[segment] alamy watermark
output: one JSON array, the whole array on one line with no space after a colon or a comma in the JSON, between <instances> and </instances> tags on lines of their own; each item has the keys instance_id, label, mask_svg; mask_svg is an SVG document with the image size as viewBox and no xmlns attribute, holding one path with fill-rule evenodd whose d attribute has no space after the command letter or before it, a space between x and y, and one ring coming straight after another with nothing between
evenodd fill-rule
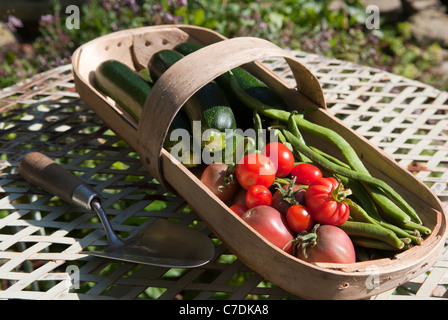
<instances>
[{"instance_id":1,"label":"alamy watermark","mask_svg":"<svg viewBox=\"0 0 448 320\"><path fill-rule=\"evenodd\" d=\"M369 273L369 275L366 279L365 284L367 289L370 290L375 289L379 289L380 283L380 271L378 266L374 265L371 265L367 267L365 271Z\"/></svg>"},{"instance_id":2,"label":"alamy watermark","mask_svg":"<svg viewBox=\"0 0 448 320\"><path fill-rule=\"evenodd\" d=\"M79 268L75 265L69 265L66 269L66 271L69 276L70 280L68 283L69 284L68 287L69 290L75 290L80 288L80 272Z\"/></svg>"},{"instance_id":3,"label":"alamy watermark","mask_svg":"<svg viewBox=\"0 0 448 320\"><path fill-rule=\"evenodd\" d=\"M68 16L65 21L65 25L67 29L80 29L80 8L76 5L68 5L65 10L65 12ZM370 30L375 29L380 29L380 8L376 5L368 5L366 8L366 14L370 14L366 19L365 24L366 28Z\"/></svg>"},{"instance_id":4,"label":"alamy watermark","mask_svg":"<svg viewBox=\"0 0 448 320\"><path fill-rule=\"evenodd\" d=\"M380 10L378 6L376 5L368 5L366 8L366 13L370 13L370 14L366 19L365 25L367 29L371 30L374 29L379 29L380 27Z\"/></svg>"},{"instance_id":5,"label":"alamy watermark","mask_svg":"<svg viewBox=\"0 0 448 320\"><path fill-rule=\"evenodd\" d=\"M67 29L71 30L72 29L80 29L80 10L78 6L76 5L68 5L66 8L65 13L69 15L68 16L65 21L65 25Z\"/></svg>"}]
</instances>

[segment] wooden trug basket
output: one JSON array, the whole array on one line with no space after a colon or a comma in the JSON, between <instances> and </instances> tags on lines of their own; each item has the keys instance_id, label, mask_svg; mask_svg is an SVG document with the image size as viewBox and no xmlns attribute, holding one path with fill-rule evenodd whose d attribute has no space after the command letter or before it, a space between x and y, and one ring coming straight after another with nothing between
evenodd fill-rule
<instances>
[{"instance_id":1,"label":"wooden trug basket","mask_svg":"<svg viewBox=\"0 0 448 320\"><path fill-rule=\"evenodd\" d=\"M301 297L311 299L361 299L392 289L426 271L438 260L444 245L446 234L446 214L438 198L420 181L409 172L401 167L389 156L327 112L322 89L316 77L294 57L284 50L265 40L249 37L228 39L209 29L183 25L165 25L119 31L96 39L81 46L74 54L72 60L76 89L83 100L102 120L106 125L130 145L139 155L144 166L158 181L184 198L221 241L241 260L249 267L282 288ZM177 112L190 97L205 84L227 71L241 65L281 95L291 108L299 110L311 108L317 109L307 116L309 120L332 129L348 140L363 160L372 175L387 182L409 202L419 214L425 225L433 230L432 234L421 244L392 257L351 264L308 263L298 259L273 246L237 216L202 184L199 179L165 150L162 146L170 124ZM98 91L93 84L93 73L101 62L110 59L119 60L137 71L146 68L152 55L159 50L173 48L178 44L186 41L197 42L207 46L185 57L174 65L156 82L144 106L139 123L135 122L110 99ZM292 87L256 60L283 56L290 67L297 84L297 89ZM338 157L337 149L322 140L318 140L320 148Z\"/></svg>"}]
</instances>

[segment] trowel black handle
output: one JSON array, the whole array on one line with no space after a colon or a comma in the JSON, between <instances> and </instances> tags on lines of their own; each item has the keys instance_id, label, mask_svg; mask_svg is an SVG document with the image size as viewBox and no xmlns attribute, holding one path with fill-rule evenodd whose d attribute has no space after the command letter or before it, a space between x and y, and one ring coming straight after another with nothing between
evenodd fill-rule
<instances>
[{"instance_id":1,"label":"trowel black handle","mask_svg":"<svg viewBox=\"0 0 448 320\"><path fill-rule=\"evenodd\" d=\"M62 199L71 204L72 204L92 210L91 201L96 198L101 200L100 195L88 185L79 178L72 174L61 166L45 155L38 152L32 152L25 155L21 160L19 164L19 171L22 177L29 182Z\"/></svg>"}]
</instances>

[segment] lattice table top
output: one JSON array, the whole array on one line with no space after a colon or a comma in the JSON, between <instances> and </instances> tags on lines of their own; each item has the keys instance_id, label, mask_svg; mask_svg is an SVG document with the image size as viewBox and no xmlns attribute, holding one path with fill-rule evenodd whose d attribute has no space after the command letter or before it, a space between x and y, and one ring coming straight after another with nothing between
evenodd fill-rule
<instances>
[{"instance_id":1,"label":"lattice table top","mask_svg":"<svg viewBox=\"0 0 448 320\"><path fill-rule=\"evenodd\" d=\"M0 92L0 245L0 299L7 299L251 299L297 299L248 268L225 248L199 219L184 200L166 192L143 168L135 152L116 136L101 124L97 116L84 105L75 91L70 64L41 74ZM325 92L329 110L358 132L383 149L427 184L443 203L448 203L448 93L380 70L302 52L292 51L319 79ZM143 223L152 217L163 216L187 225L193 225L210 236L216 245L216 257L205 266L193 269L172 269L117 262L85 255L81 251L107 244L102 226L95 213L73 207L29 184L18 175L18 160L29 151L43 152L89 183L103 195L105 208L110 216L113 227L124 237L139 231ZM448 298L448 253L445 249L442 257L429 271L394 290L377 295L372 299L399 299ZM263 62L287 81L294 81L284 60L272 60Z\"/></svg>"}]
</instances>

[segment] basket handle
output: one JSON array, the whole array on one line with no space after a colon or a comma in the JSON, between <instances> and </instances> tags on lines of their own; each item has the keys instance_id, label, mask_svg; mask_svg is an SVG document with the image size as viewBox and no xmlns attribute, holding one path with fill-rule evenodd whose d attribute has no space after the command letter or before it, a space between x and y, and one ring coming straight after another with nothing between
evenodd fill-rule
<instances>
[{"instance_id":1,"label":"basket handle","mask_svg":"<svg viewBox=\"0 0 448 320\"><path fill-rule=\"evenodd\" d=\"M297 90L319 106L325 108L322 90L318 81L315 76L292 55L269 41L252 37L238 37L217 42L202 48L186 56L177 62L171 67L157 80L148 97L143 108L138 127L137 138L138 151L144 165L153 177L166 187L172 190L164 178L161 157L163 145L168 129L176 114L188 99L206 84L227 71L244 64L258 60L275 57L283 57L291 69L297 84Z\"/></svg>"}]
</instances>

